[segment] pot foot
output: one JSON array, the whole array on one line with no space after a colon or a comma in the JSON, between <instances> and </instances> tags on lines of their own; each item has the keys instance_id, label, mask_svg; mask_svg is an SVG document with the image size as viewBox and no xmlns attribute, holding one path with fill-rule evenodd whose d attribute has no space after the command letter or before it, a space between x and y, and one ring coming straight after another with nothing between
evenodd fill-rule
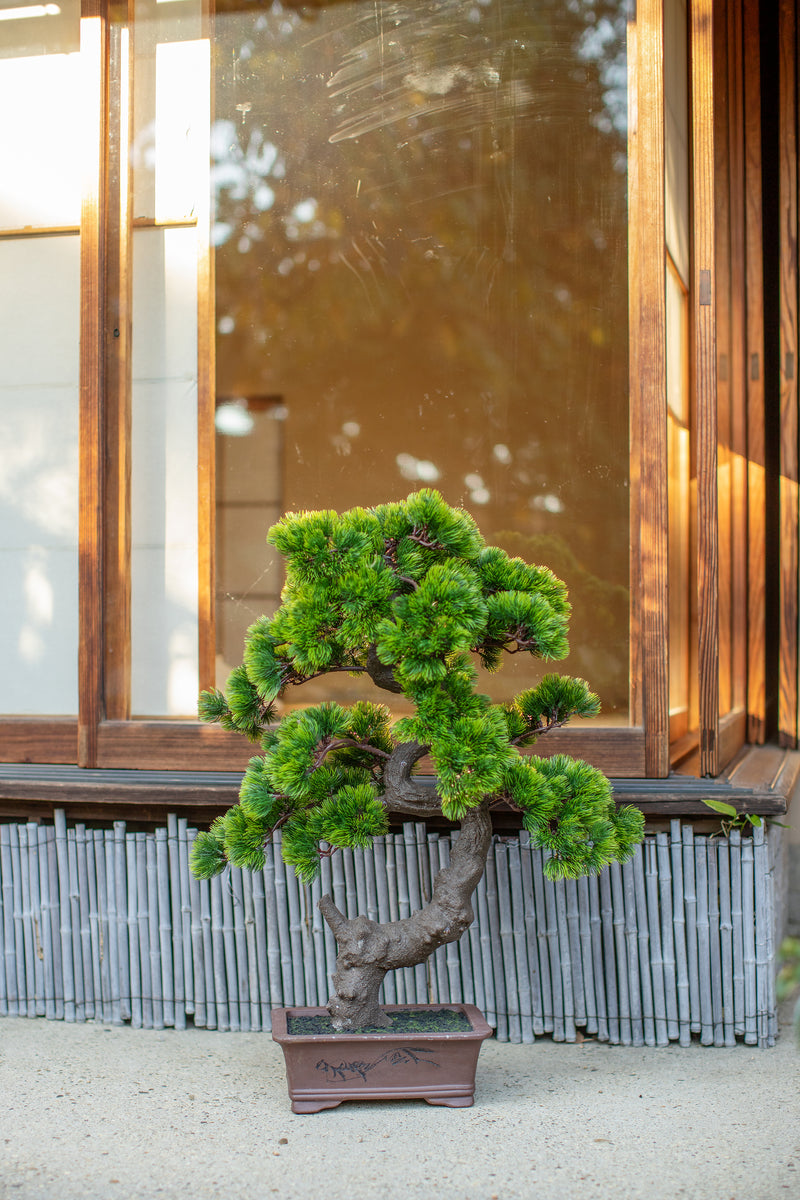
<instances>
[{"instance_id":1,"label":"pot foot","mask_svg":"<svg viewBox=\"0 0 800 1200\"><path fill-rule=\"evenodd\" d=\"M309 1114L318 1112L322 1110L337 1107L341 1104L341 1100L293 1100L291 1106L292 1112L296 1114Z\"/></svg>"},{"instance_id":2,"label":"pot foot","mask_svg":"<svg viewBox=\"0 0 800 1200\"><path fill-rule=\"evenodd\" d=\"M439 1097L425 1098L427 1103L431 1105L452 1107L457 1108L474 1106L474 1095L470 1094L465 1094L459 1096Z\"/></svg>"}]
</instances>

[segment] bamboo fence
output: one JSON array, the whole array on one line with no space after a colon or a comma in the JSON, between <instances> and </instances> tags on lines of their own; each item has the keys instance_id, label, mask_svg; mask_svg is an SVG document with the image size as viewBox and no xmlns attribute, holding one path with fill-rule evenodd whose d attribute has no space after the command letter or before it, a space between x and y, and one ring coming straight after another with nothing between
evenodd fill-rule
<instances>
[{"instance_id":1,"label":"bamboo fence","mask_svg":"<svg viewBox=\"0 0 800 1200\"><path fill-rule=\"evenodd\" d=\"M269 1030L274 1006L325 1004L335 963L335 943L316 906L322 890L330 890L342 911L382 921L405 917L425 902L458 834L427 833L423 825L407 823L402 832L375 839L369 851L343 852L324 860L321 880L305 888L281 859L279 834L268 850L265 868L257 874L230 869L209 883L192 878L187 863L195 831L173 816L153 834L127 832L121 821L110 830L68 828L62 811L51 827L33 823L0 825L0 1014L160 1028L194 1026L223 1030ZM485 1012L499 1039L528 1043L544 1033L564 1042L587 1036L626 1046L688 1044L695 1035L703 1044L772 1046L777 1032L774 969L776 935L774 863L781 830L756 829L751 840L733 831L729 838L696 835L691 826L673 820L670 831L648 836L633 859L586 880L550 882L544 874L545 853L531 846L527 835L495 837L474 903L476 921L459 942L441 948L423 965L394 972L385 979L382 998L389 1003L474 1003Z\"/></svg>"}]
</instances>

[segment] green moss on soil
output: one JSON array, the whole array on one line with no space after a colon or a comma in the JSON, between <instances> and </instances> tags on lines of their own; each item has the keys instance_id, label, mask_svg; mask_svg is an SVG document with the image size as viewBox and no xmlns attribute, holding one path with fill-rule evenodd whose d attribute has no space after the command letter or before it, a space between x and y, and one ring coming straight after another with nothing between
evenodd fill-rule
<instances>
[{"instance_id":1,"label":"green moss on soil","mask_svg":"<svg viewBox=\"0 0 800 1200\"><path fill-rule=\"evenodd\" d=\"M408 1009L389 1014L392 1023L391 1027L370 1027L348 1031L348 1034L391 1033L405 1034L469 1032L471 1028L470 1022L464 1013L448 1008L422 1010ZM334 1035L338 1032L333 1029L330 1016L324 1015L287 1016L287 1032L292 1035Z\"/></svg>"}]
</instances>

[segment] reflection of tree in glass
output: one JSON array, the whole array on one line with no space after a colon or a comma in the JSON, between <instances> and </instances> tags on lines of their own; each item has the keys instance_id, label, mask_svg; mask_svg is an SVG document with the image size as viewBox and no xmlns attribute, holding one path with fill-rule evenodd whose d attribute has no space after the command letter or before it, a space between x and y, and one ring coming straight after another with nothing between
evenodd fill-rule
<instances>
[{"instance_id":1,"label":"reflection of tree in glass","mask_svg":"<svg viewBox=\"0 0 800 1200\"><path fill-rule=\"evenodd\" d=\"M287 506L370 504L408 486L395 459L434 462L447 499L472 501L483 526L531 533L560 532L589 572L627 586L627 237L624 3L428 0L412 4L339 4L322 8L309 21L287 7L218 19L214 172L217 257L218 390L226 394L280 393L288 404L287 444L299 449L287 473ZM358 423L361 435L340 447L342 423ZM505 463L491 453L498 442L512 448ZM542 494L556 498L549 508L533 503ZM463 483L470 474L481 479L480 488Z\"/></svg>"}]
</instances>

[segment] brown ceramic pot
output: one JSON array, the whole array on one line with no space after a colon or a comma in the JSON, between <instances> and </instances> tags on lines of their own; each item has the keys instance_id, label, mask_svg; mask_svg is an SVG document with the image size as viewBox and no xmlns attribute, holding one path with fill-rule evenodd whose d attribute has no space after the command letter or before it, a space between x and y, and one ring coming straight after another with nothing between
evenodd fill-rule
<instances>
[{"instance_id":1,"label":"brown ceramic pot","mask_svg":"<svg viewBox=\"0 0 800 1200\"><path fill-rule=\"evenodd\" d=\"M338 1106L343 1100L375 1100L421 1098L434 1105L465 1107L473 1105L476 1067L482 1041L493 1031L477 1008L468 1004L384 1006L388 1014L402 1010L452 1009L464 1013L472 1028L464 1032L307 1034L290 1034L287 1030L288 1016L327 1015L324 1008L297 1008L273 1010L271 1032L284 1051L292 1112L309 1113Z\"/></svg>"}]
</instances>

